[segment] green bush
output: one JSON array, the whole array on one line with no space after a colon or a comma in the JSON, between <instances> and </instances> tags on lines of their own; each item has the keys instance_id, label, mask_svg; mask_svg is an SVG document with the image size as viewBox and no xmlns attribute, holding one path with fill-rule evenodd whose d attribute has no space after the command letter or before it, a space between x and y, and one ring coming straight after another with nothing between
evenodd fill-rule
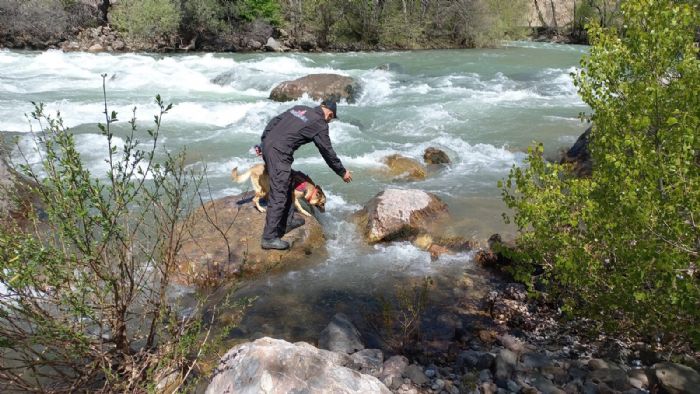
<instances>
[{"instance_id":1,"label":"green bush","mask_svg":"<svg viewBox=\"0 0 700 394\"><path fill-rule=\"evenodd\" d=\"M161 36L174 34L178 30L181 20L180 4L178 0L122 0L114 6L110 13L110 21L118 29L126 33L129 37L148 41Z\"/></svg>"},{"instance_id":2,"label":"green bush","mask_svg":"<svg viewBox=\"0 0 700 394\"><path fill-rule=\"evenodd\" d=\"M201 178L184 168L184 152L173 154L156 150L162 117L170 108L157 97L160 114L155 116L155 127L142 133L137 130L135 117L129 122L131 129L122 135L123 144L114 134L111 124L117 120L116 112L109 113L105 102L106 124L99 127L107 145L105 149L108 171L99 178L93 176L85 166L75 145L73 132L64 127L61 118L46 115L40 104L31 115L43 128L36 136L42 159L39 168L25 164L20 167L36 184L32 189L41 199L41 209L32 226L20 228L9 224L0 227L0 392L144 392L162 377L179 372L180 377L195 365L191 359L203 343L199 336L202 323L199 312L183 318L168 298L168 291L176 265L176 257L186 231L186 216L196 199Z\"/></svg>"},{"instance_id":3,"label":"green bush","mask_svg":"<svg viewBox=\"0 0 700 394\"><path fill-rule=\"evenodd\" d=\"M188 30L200 32L205 31L214 32L225 31L228 27L225 19L233 7L229 4L225 5L218 0L185 0L183 4L184 13L183 16L183 22Z\"/></svg>"},{"instance_id":4,"label":"green bush","mask_svg":"<svg viewBox=\"0 0 700 394\"><path fill-rule=\"evenodd\" d=\"M514 168L502 187L505 202L514 212L513 220L520 230L517 242L520 265L516 274L527 280L534 265L540 265L565 304L565 310L594 318L605 328L643 335L669 333L700 346L700 277L698 273L698 258L700 254L700 88L700 64L695 36L700 17L697 5L675 1L629 0L622 5L624 31L594 26L589 29L592 45L589 55L583 58L581 72L573 78L582 98L593 110L590 146L593 162L592 177L584 179L574 178L567 167L545 162L542 157L542 145L530 149L527 168Z\"/></svg>"},{"instance_id":5,"label":"green bush","mask_svg":"<svg viewBox=\"0 0 700 394\"><path fill-rule=\"evenodd\" d=\"M249 21L253 21L257 19L261 19L270 23L273 25L279 25L281 22L281 8L279 2L275 0L239 0L237 3L238 16L244 20Z\"/></svg>"}]
</instances>

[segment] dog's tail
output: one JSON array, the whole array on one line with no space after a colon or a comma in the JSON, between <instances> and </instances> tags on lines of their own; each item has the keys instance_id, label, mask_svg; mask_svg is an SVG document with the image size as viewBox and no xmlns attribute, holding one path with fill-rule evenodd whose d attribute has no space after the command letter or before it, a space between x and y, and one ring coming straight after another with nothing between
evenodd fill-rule
<instances>
[{"instance_id":1,"label":"dog's tail","mask_svg":"<svg viewBox=\"0 0 700 394\"><path fill-rule=\"evenodd\" d=\"M246 181L250 176L252 172L252 169L245 172L240 175L238 175L238 170L236 166L231 172L231 178L236 182L241 183Z\"/></svg>"}]
</instances>

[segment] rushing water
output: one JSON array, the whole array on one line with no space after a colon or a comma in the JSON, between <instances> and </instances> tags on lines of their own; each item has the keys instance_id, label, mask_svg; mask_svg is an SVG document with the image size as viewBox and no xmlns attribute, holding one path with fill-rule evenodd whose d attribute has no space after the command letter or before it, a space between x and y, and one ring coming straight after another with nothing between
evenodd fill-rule
<instances>
[{"instance_id":1,"label":"rushing water","mask_svg":"<svg viewBox=\"0 0 700 394\"><path fill-rule=\"evenodd\" d=\"M454 284L448 280L473 271L470 254L444 256L432 263L428 254L406 243L364 246L346 216L393 182L380 174L380 158L395 152L421 160L423 149L432 145L447 151L454 163L447 169L430 175L425 181L393 184L430 191L441 197L449 206L454 218L452 232L480 241L494 232L508 233L513 231L502 223L501 213L504 209L495 183L506 175L511 165L523 163L526 147L534 140L543 141L551 153L572 144L585 127L577 116L589 108L579 99L570 77L586 47L514 42L500 49L332 54L205 54L171 55L0 51L0 130L19 134L21 145L31 145L25 113L32 111L31 101L44 102L50 111L60 110L66 125L73 129L80 150L95 175L104 174L105 142L94 125L104 119L100 74L108 74L107 93L110 108L119 112L121 121L127 120L134 106L138 107L137 117L147 126L156 110L152 99L157 93L175 106L165 117L161 141L168 150L187 146L190 162L205 164L214 198L247 190L249 185L232 184L228 175L232 167L246 168L258 161L250 152L269 119L294 104L313 104L307 97L292 103L275 103L266 98L277 83L313 73L339 73L359 79L364 90L355 104L340 103L337 120L330 125L331 139L346 167L354 172L354 183L346 184L329 170L312 144L297 151L295 167L309 174L330 195L326 213L321 219L327 233L329 258L307 268L278 274L248 284L240 293L258 297L235 335L247 337L260 333L293 339L313 339L335 311L341 310L360 318L376 296L405 281L431 275L437 278L448 298ZM228 71L230 82L219 86L211 80ZM393 66L387 71L376 68L389 62Z\"/></svg>"}]
</instances>

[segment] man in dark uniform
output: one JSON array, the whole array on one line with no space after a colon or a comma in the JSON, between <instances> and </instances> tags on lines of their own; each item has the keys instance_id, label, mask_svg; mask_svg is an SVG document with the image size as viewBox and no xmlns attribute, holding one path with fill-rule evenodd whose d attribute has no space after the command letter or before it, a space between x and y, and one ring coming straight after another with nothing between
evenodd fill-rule
<instances>
[{"instance_id":1,"label":"man in dark uniform","mask_svg":"<svg viewBox=\"0 0 700 394\"><path fill-rule=\"evenodd\" d=\"M280 238L286 233L304 224L304 219L294 217L293 196L293 186L291 180L291 166L294 160L293 154L300 146L313 141L329 167L346 182L352 182L352 174L345 169L332 147L329 135L328 123L336 117L337 107L335 102L325 100L320 106L313 108L305 106L296 106L272 119L267 125L262 135L261 141L263 157L270 180L270 190L268 198L265 229L262 236L261 245L262 249L276 249L283 250L289 248L290 244Z\"/></svg>"}]
</instances>

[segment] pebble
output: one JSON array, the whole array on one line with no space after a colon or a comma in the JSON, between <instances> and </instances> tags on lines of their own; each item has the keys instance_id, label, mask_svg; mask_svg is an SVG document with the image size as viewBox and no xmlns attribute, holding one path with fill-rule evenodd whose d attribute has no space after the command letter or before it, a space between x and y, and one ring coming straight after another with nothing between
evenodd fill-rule
<instances>
[{"instance_id":1,"label":"pebble","mask_svg":"<svg viewBox=\"0 0 700 394\"><path fill-rule=\"evenodd\" d=\"M482 382L489 381L492 379L492 375L490 370L486 369L479 371L479 380Z\"/></svg>"},{"instance_id":2,"label":"pebble","mask_svg":"<svg viewBox=\"0 0 700 394\"><path fill-rule=\"evenodd\" d=\"M436 375L436 371L433 369L426 369L425 372L424 371L426 377L431 378L435 377Z\"/></svg>"}]
</instances>

